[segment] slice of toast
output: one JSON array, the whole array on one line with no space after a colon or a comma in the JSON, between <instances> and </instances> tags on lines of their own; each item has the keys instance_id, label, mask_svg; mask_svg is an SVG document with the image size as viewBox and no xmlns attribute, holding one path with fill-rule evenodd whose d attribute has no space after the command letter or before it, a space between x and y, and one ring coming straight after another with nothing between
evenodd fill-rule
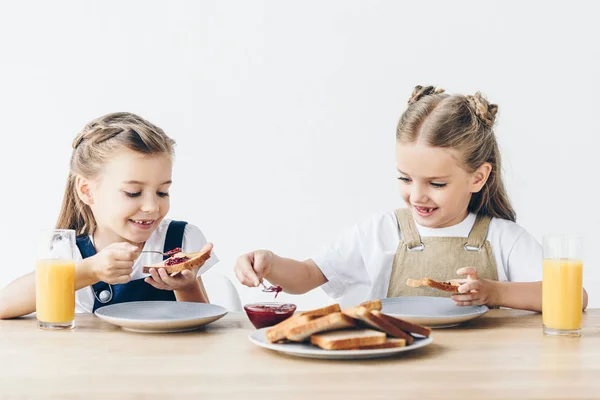
<instances>
[{"instance_id":1,"label":"slice of toast","mask_svg":"<svg viewBox=\"0 0 600 400\"><path fill-rule=\"evenodd\" d=\"M383 313L377 310L373 310L371 313L375 316L380 318L384 320L405 332L414 333L425 337L429 337L431 333L431 329L427 327L409 322L396 317L391 316Z\"/></svg>"},{"instance_id":2,"label":"slice of toast","mask_svg":"<svg viewBox=\"0 0 600 400\"><path fill-rule=\"evenodd\" d=\"M312 320L335 312L339 312L340 308L339 304L334 304L318 309L297 313L285 320L267 329L265 333L267 340L272 343L283 341L287 338L287 334L289 330L297 326L301 326L306 324Z\"/></svg>"},{"instance_id":3,"label":"slice of toast","mask_svg":"<svg viewBox=\"0 0 600 400\"><path fill-rule=\"evenodd\" d=\"M412 344L414 340L412 336L388 321L375 314L376 310L372 310L370 311L366 308L358 306L353 308L354 310L354 318L358 319L369 327L383 332L392 337L405 340L408 345Z\"/></svg>"},{"instance_id":4,"label":"slice of toast","mask_svg":"<svg viewBox=\"0 0 600 400\"><path fill-rule=\"evenodd\" d=\"M386 337L385 333L369 329L356 330L355 328L350 330L339 330L325 333L313 334L310 338L311 343L325 350L338 350L359 349L368 346L383 345L386 341Z\"/></svg>"},{"instance_id":5,"label":"slice of toast","mask_svg":"<svg viewBox=\"0 0 600 400\"><path fill-rule=\"evenodd\" d=\"M364 302L357 306L344 309L342 312L350 317L358 319L359 318L358 314L361 313L368 312L372 310L382 310L382 304L380 300L374 300L372 301Z\"/></svg>"},{"instance_id":6,"label":"slice of toast","mask_svg":"<svg viewBox=\"0 0 600 400\"><path fill-rule=\"evenodd\" d=\"M354 319L340 312L335 312L309 321L309 322L299 325L297 325L288 330L286 337L289 340L297 342L301 342L306 340L313 334L322 332L342 329L354 327L357 325L357 321Z\"/></svg>"},{"instance_id":7,"label":"slice of toast","mask_svg":"<svg viewBox=\"0 0 600 400\"><path fill-rule=\"evenodd\" d=\"M358 349L385 349L390 348L405 347L407 342L403 339L395 338L387 338L385 342L381 344L373 345L364 345L359 347Z\"/></svg>"},{"instance_id":8,"label":"slice of toast","mask_svg":"<svg viewBox=\"0 0 600 400\"><path fill-rule=\"evenodd\" d=\"M341 310L340 305L336 303L325 307L313 310L301 312L300 311L299 315L306 316L310 316L319 317L330 314L336 312L340 312Z\"/></svg>"},{"instance_id":9,"label":"slice of toast","mask_svg":"<svg viewBox=\"0 0 600 400\"><path fill-rule=\"evenodd\" d=\"M207 245L200 252L188 253L180 252L175 254L168 259L163 261L160 263L148 266L143 266L142 271L144 273L150 273L150 268L164 268L169 275L175 274L184 270L189 270L202 265L211 257L212 245ZM174 265L165 265L168 261L177 258L181 258L186 257L190 259Z\"/></svg>"},{"instance_id":10,"label":"slice of toast","mask_svg":"<svg viewBox=\"0 0 600 400\"><path fill-rule=\"evenodd\" d=\"M463 283L459 280L438 281L428 278L422 278L417 280L413 279L407 279L406 284L411 287L418 288L422 287L426 287L445 292L452 293L458 293L458 287Z\"/></svg>"}]
</instances>

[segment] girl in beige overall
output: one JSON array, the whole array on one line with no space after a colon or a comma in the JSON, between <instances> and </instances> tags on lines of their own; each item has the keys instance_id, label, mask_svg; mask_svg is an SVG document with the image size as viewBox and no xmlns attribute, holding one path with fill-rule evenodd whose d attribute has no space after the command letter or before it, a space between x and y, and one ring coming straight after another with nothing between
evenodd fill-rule
<instances>
[{"instance_id":1,"label":"girl in beige overall","mask_svg":"<svg viewBox=\"0 0 600 400\"><path fill-rule=\"evenodd\" d=\"M541 265L542 253L539 243L524 229L515 223L516 216L502 182L500 157L493 126L498 107L479 95L448 95L441 89L417 86L408 102L408 107L398 122L396 151L398 178L402 197L408 207L367 219L344 234L322 254L304 261L283 258L267 250L257 250L239 257L235 267L236 275L242 284L255 288L264 279L283 288L285 292L299 294L321 286L330 297L337 298L352 293L360 293L360 300L419 295L447 295L406 285L407 278L418 279L424 277L443 281L465 275L467 279L452 298L457 305L487 305L541 311L542 304ZM584 289L583 309L587 306L587 294Z\"/></svg>"}]
</instances>

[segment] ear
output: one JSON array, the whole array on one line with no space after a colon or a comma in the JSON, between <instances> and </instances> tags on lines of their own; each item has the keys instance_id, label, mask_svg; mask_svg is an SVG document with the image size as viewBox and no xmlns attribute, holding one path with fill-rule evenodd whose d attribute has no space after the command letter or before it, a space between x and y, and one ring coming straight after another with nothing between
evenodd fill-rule
<instances>
[{"instance_id":1,"label":"ear","mask_svg":"<svg viewBox=\"0 0 600 400\"><path fill-rule=\"evenodd\" d=\"M485 162L472 174L471 187L471 193L478 193L483 187L487 181L492 170L492 166L489 162Z\"/></svg>"},{"instance_id":2,"label":"ear","mask_svg":"<svg viewBox=\"0 0 600 400\"><path fill-rule=\"evenodd\" d=\"M87 179L78 175L76 178L75 185L77 194L83 203L89 206L93 204L94 202L91 187L91 182Z\"/></svg>"}]
</instances>

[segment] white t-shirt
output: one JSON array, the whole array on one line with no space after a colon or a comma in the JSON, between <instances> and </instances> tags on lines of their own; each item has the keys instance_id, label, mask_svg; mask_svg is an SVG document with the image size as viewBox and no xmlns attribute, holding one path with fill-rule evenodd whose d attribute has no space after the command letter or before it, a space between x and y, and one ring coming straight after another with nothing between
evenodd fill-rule
<instances>
[{"instance_id":1,"label":"white t-shirt","mask_svg":"<svg viewBox=\"0 0 600 400\"><path fill-rule=\"evenodd\" d=\"M183 237L182 248L182 252L196 252L200 251L207 241L204 235L198 227L188 223L185 228ZM163 219L157 228L145 243L143 250L163 251L170 219ZM134 262L131 278L133 280L144 278L151 275L142 273L142 267L146 265L151 265L159 263L163 260L162 255L154 253L141 253L140 257ZM76 312L92 312L95 298L93 293L92 286L87 286L76 291ZM219 261L215 253L212 251L211 256L199 270L197 276L201 275L207 271ZM74 255L76 262L82 260L82 256L77 247Z\"/></svg>"},{"instance_id":2,"label":"white t-shirt","mask_svg":"<svg viewBox=\"0 0 600 400\"><path fill-rule=\"evenodd\" d=\"M321 288L332 298L339 298L351 292L361 293L356 300L386 298L394 257L401 238L398 222L394 212L389 212L366 219L343 234L329 247L313 259L328 280ZM523 228L514 222L502 219L492 218L487 235L497 265L499 281L510 281L521 282L542 281L542 250L540 244ZM424 237L468 237L476 218L476 214L469 214L463 221L453 226L444 228L427 228L415 223L420 235Z\"/></svg>"}]
</instances>

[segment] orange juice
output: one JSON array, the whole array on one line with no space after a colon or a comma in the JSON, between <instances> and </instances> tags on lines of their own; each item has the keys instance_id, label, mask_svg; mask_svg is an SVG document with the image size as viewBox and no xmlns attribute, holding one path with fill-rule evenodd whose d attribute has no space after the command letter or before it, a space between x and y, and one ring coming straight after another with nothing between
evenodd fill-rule
<instances>
[{"instance_id":1,"label":"orange juice","mask_svg":"<svg viewBox=\"0 0 600 400\"><path fill-rule=\"evenodd\" d=\"M544 259L543 264L542 301L543 323L545 327L556 330L577 330L581 328L582 310L582 274L583 264L581 260L569 259Z\"/></svg>"},{"instance_id":2,"label":"orange juice","mask_svg":"<svg viewBox=\"0 0 600 400\"><path fill-rule=\"evenodd\" d=\"M42 259L36 261L36 311L38 321L50 324L65 324L74 321L75 301L75 264L74 260L59 259Z\"/></svg>"}]
</instances>

